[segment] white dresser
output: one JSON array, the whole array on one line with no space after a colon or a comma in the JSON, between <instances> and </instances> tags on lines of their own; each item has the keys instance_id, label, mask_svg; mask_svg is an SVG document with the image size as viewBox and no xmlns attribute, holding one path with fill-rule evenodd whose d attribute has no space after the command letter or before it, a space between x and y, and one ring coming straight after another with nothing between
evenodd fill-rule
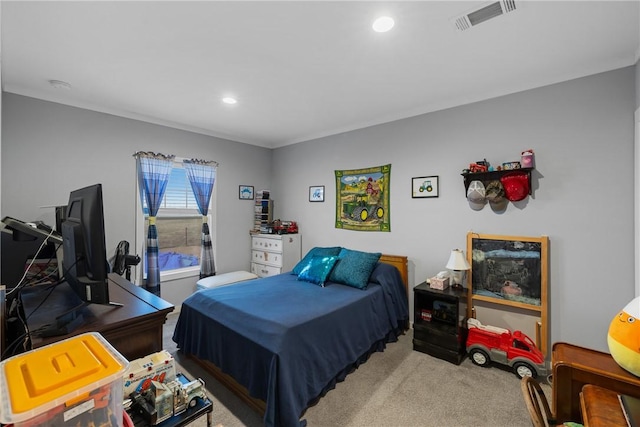
<instances>
[{"instance_id":1,"label":"white dresser","mask_svg":"<svg viewBox=\"0 0 640 427\"><path fill-rule=\"evenodd\" d=\"M282 235L270 234L256 234L251 236L252 241L251 248L251 272L261 277L271 276L285 272L291 271L301 258L301 239L300 234L286 234Z\"/></svg>"}]
</instances>

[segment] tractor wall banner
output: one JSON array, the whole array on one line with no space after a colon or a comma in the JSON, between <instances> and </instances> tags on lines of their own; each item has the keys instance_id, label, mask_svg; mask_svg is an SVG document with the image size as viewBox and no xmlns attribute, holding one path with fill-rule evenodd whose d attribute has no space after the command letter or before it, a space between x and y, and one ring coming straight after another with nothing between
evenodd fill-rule
<instances>
[{"instance_id":1,"label":"tractor wall banner","mask_svg":"<svg viewBox=\"0 0 640 427\"><path fill-rule=\"evenodd\" d=\"M335 228L346 229L360 231L375 231L390 232L390 176L391 164L382 166L360 169L335 171L336 183L336 217Z\"/></svg>"}]
</instances>

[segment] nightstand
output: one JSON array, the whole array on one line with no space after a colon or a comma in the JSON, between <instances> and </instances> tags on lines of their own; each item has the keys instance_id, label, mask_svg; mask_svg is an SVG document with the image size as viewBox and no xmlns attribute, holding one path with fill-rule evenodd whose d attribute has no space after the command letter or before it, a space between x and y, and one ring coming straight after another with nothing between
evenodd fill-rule
<instances>
[{"instance_id":1,"label":"nightstand","mask_svg":"<svg viewBox=\"0 0 640 427\"><path fill-rule=\"evenodd\" d=\"M467 290L449 287L444 290L431 289L427 283L424 282L414 287L414 330L413 349L456 364L460 364L464 358L465 352L467 331L464 313L466 312L467 296Z\"/></svg>"}]
</instances>

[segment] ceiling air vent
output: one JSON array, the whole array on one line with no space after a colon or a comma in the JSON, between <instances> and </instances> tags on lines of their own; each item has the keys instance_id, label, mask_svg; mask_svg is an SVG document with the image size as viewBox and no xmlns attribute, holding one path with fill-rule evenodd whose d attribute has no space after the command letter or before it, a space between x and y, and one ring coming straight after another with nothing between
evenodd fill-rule
<instances>
[{"instance_id":1,"label":"ceiling air vent","mask_svg":"<svg viewBox=\"0 0 640 427\"><path fill-rule=\"evenodd\" d=\"M516 10L515 0L499 0L501 1L494 2L460 16L453 18L452 21L458 31L463 31L491 19Z\"/></svg>"}]
</instances>

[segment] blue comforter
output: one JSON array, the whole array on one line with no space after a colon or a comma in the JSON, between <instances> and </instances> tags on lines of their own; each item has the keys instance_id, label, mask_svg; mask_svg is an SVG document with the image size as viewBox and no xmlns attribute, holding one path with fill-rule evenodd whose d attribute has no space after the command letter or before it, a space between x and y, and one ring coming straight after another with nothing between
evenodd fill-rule
<instances>
[{"instance_id":1,"label":"blue comforter","mask_svg":"<svg viewBox=\"0 0 640 427\"><path fill-rule=\"evenodd\" d=\"M309 404L329 390L351 370L366 360L371 352L383 350L387 342L395 341L404 328L408 319L407 296L398 269L379 262L371 275L368 287L364 290L330 282L324 287L297 280L297 276L289 273L196 292L183 302L173 339L183 352L212 362L247 388L251 396L266 401L265 426L298 426L307 424L299 419Z\"/></svg>"}]
</instances>

